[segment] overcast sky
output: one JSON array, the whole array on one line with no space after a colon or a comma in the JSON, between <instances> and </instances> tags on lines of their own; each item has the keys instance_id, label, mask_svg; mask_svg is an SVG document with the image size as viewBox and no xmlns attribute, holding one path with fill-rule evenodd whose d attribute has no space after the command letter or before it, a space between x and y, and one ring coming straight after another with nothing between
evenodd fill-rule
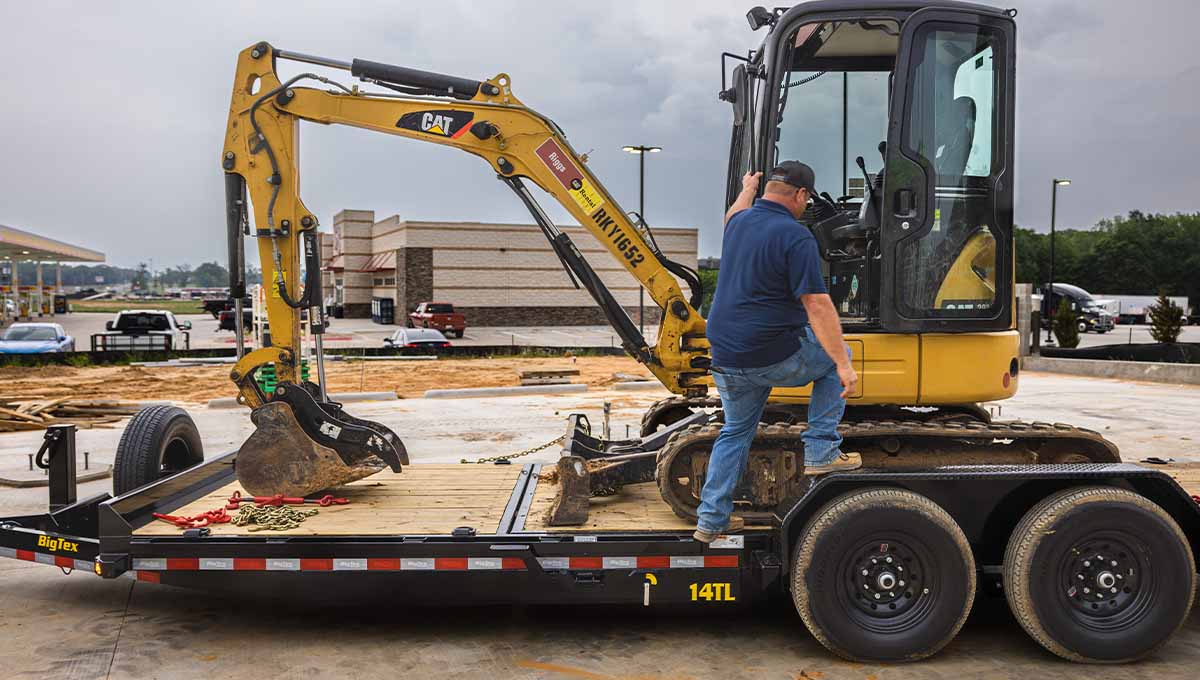
<instances>
[{"instance_id":1,"label":"overcast sky","mask_svg":"<svg viewBox=\"0 0 1200 680\"><path fill-rule=\"evenodd\" d=\"M648 158L646 214L651 224L700 227L702 255L718 255L730 117L729 105L718 101L720 51L742 52L757 45L764 33L750 33L743 16L749 5L701 0L681 2L340 2L5 2L0 8L0 59L5 96L0 107L0 222L103 251L112 264L129 265L152 260L156 267L224 258L223 187L218 163L236 54L259 39L287 49L346 59L357 57L476 78L507 71L521 100L555 119L578 151L592 150L590 166L627 210L637 207L637 159L620 151L622 144L655 144L666 150ZM1200 51L1195 49L1200 3L1184 0L1038 0L1019 3L1017 222L1040 229L1048 222L1051 177L1069 177L1075 184L1060 191L1058 225L1082 227L1131 209L1165 212L1200 211ZM529 221L524 209L480 160L455 150L346 128L307 126L302 134L303 198L328 230L335 212L350 207L417 219Z\"/></svg>"}]
</instances>

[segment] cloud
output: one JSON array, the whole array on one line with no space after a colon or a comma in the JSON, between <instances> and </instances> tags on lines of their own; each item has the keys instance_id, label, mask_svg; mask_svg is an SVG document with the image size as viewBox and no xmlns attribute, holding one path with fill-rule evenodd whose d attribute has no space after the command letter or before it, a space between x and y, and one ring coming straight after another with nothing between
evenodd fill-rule
<instances>
[{"instance_id":1,"label":"cloud","mask_svg":"<svg viewBox=\"0 0 1200 680\"><path fill-rule=\"evenodd\" d=\"M5 62L5 105L0 108L0 221L105 251L113 263L127 265L152 258L157 266L224 258L222 177L218 163L236 53L259 39L299 51L345 59L359 57L476 78L507 70L522 101L555 119L579 151L591 150L590 165L626 210L637 206L637 159L619 150L626 143L657 144L665 150L647 159L646 211L650 224L700 227L702 254L719 251L730 121L730 106L717 100L720 52L755 48L765 33L748 31L741 8L713 0L650 3L600 2L567 7L555 2L328 3L306 0L287 3L5 3L0 6L0 56ZM1196 111L1198 55L1190 47L1200 11L1192 2L1156 2L1154 11L1114 0L1060 1L1020 8L1017 221L1039 227L1048 213L1048 179L1067 175L1076 181L1060 199L1059 224L1085 226L1125 210L1196 210L1194 163L1198 140L1189 112ZM522 207L477 158L452 150L347 128L305 125L301 145L305 202L327 226L343 207L428 219L529 221ZM547 204L557 219L566 213Z\"/></svg>"}]
</instances>

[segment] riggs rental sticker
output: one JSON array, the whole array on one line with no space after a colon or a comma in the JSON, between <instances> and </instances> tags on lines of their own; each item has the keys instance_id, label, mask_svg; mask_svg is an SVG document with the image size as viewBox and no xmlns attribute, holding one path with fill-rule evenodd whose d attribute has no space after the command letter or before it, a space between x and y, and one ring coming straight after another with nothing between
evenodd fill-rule
<instances>
[{"instance_id":1,"label":"riggs rental sticker","mask_svg":"<svg viewBox=\"0 0 1200 680\"><path fill-rule=\"evenodd\" d=\"M536 149L535 153L553 173L560 183L566 188L573 199L589 215L605 203L599 193L586 179L570 158L552 138L547 140Z\"/></svg>"}]
</instances>

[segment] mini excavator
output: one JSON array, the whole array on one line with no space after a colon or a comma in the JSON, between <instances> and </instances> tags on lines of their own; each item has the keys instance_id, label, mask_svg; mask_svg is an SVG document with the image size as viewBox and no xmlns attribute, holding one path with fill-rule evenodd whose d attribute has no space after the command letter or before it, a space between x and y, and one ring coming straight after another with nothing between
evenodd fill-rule
<instances>
[{"instance_id":1,"label":"mini excavator","mask_svg":"<svg viewBox=\"0 0 1200 680\"><path fill-rule=\"evenodd\" d=\"M1009 398L1017 391L1019 368L1013 285L1013 171L1015 11L956 2L823 0L771 11L757 6L746 15L753 30L768 29L761 46L747 55L723 54L721 99L734 107L727 190L731 202L746 171L766 171L785 158L807 161L838 194L816 196L803 222L816 236L860 379L841 428L847 445L873 467L1120 461L1116 447L1095 432L1056 423L993 422L980 402ZM528 209L574 284L587 290L622 340L622 347L675 394L647 411L640 439L607 441L592 436L584 416L572 416L557 472L560 491L550 520L558 525L582 522L590 496L615 492L624 483L657 481L664 500L682 517L694 517L708 454L722 418L713 393L698 273L662 254L646 221L623 211L553 121L519 101L508 73L478 81L360 59L345 61L284 50L261 41L239 53L223 153L232 296L244 295L243 234L257 239L273 345L242 355L231 374L257 428L238 452L238 478L251 495L305 495L409 463L401 439L384 426L352 417L326 396L320 334L324 331L316 216L299 198L298 132L301 121L350 126L461 149L481 158ZM802 432L808 388L774 390L737 497L740 510L766 512L804 489ZM644 337L578 249L538 205L530 184L551 195L642 285L663 313L654 344ZM373 90L305 71L282 80L276 69L282 60L348 72ZM314 337L318 382L301 380L302 323ZM255 383L255 371L274 363L278 387L269 397ZM873 175L864 156L880 158Z\"/></svg>"}]
</instances>

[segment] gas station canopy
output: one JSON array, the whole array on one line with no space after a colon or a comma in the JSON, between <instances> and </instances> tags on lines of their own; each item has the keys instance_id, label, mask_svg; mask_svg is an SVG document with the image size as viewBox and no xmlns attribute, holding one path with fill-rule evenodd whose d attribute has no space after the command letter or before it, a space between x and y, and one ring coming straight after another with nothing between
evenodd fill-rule
<instances>
[{"instance_id":1,"label":"gas station canopy","mask_svg":"<svg viewBox=\"0 0 1200 680\"><path fill-rule=\"evenodd\" d=\"M0 259L18 261L51 262L104 262L106 257L103 253L41 236L0 224Z\"/></svg>"}]
</instances>

